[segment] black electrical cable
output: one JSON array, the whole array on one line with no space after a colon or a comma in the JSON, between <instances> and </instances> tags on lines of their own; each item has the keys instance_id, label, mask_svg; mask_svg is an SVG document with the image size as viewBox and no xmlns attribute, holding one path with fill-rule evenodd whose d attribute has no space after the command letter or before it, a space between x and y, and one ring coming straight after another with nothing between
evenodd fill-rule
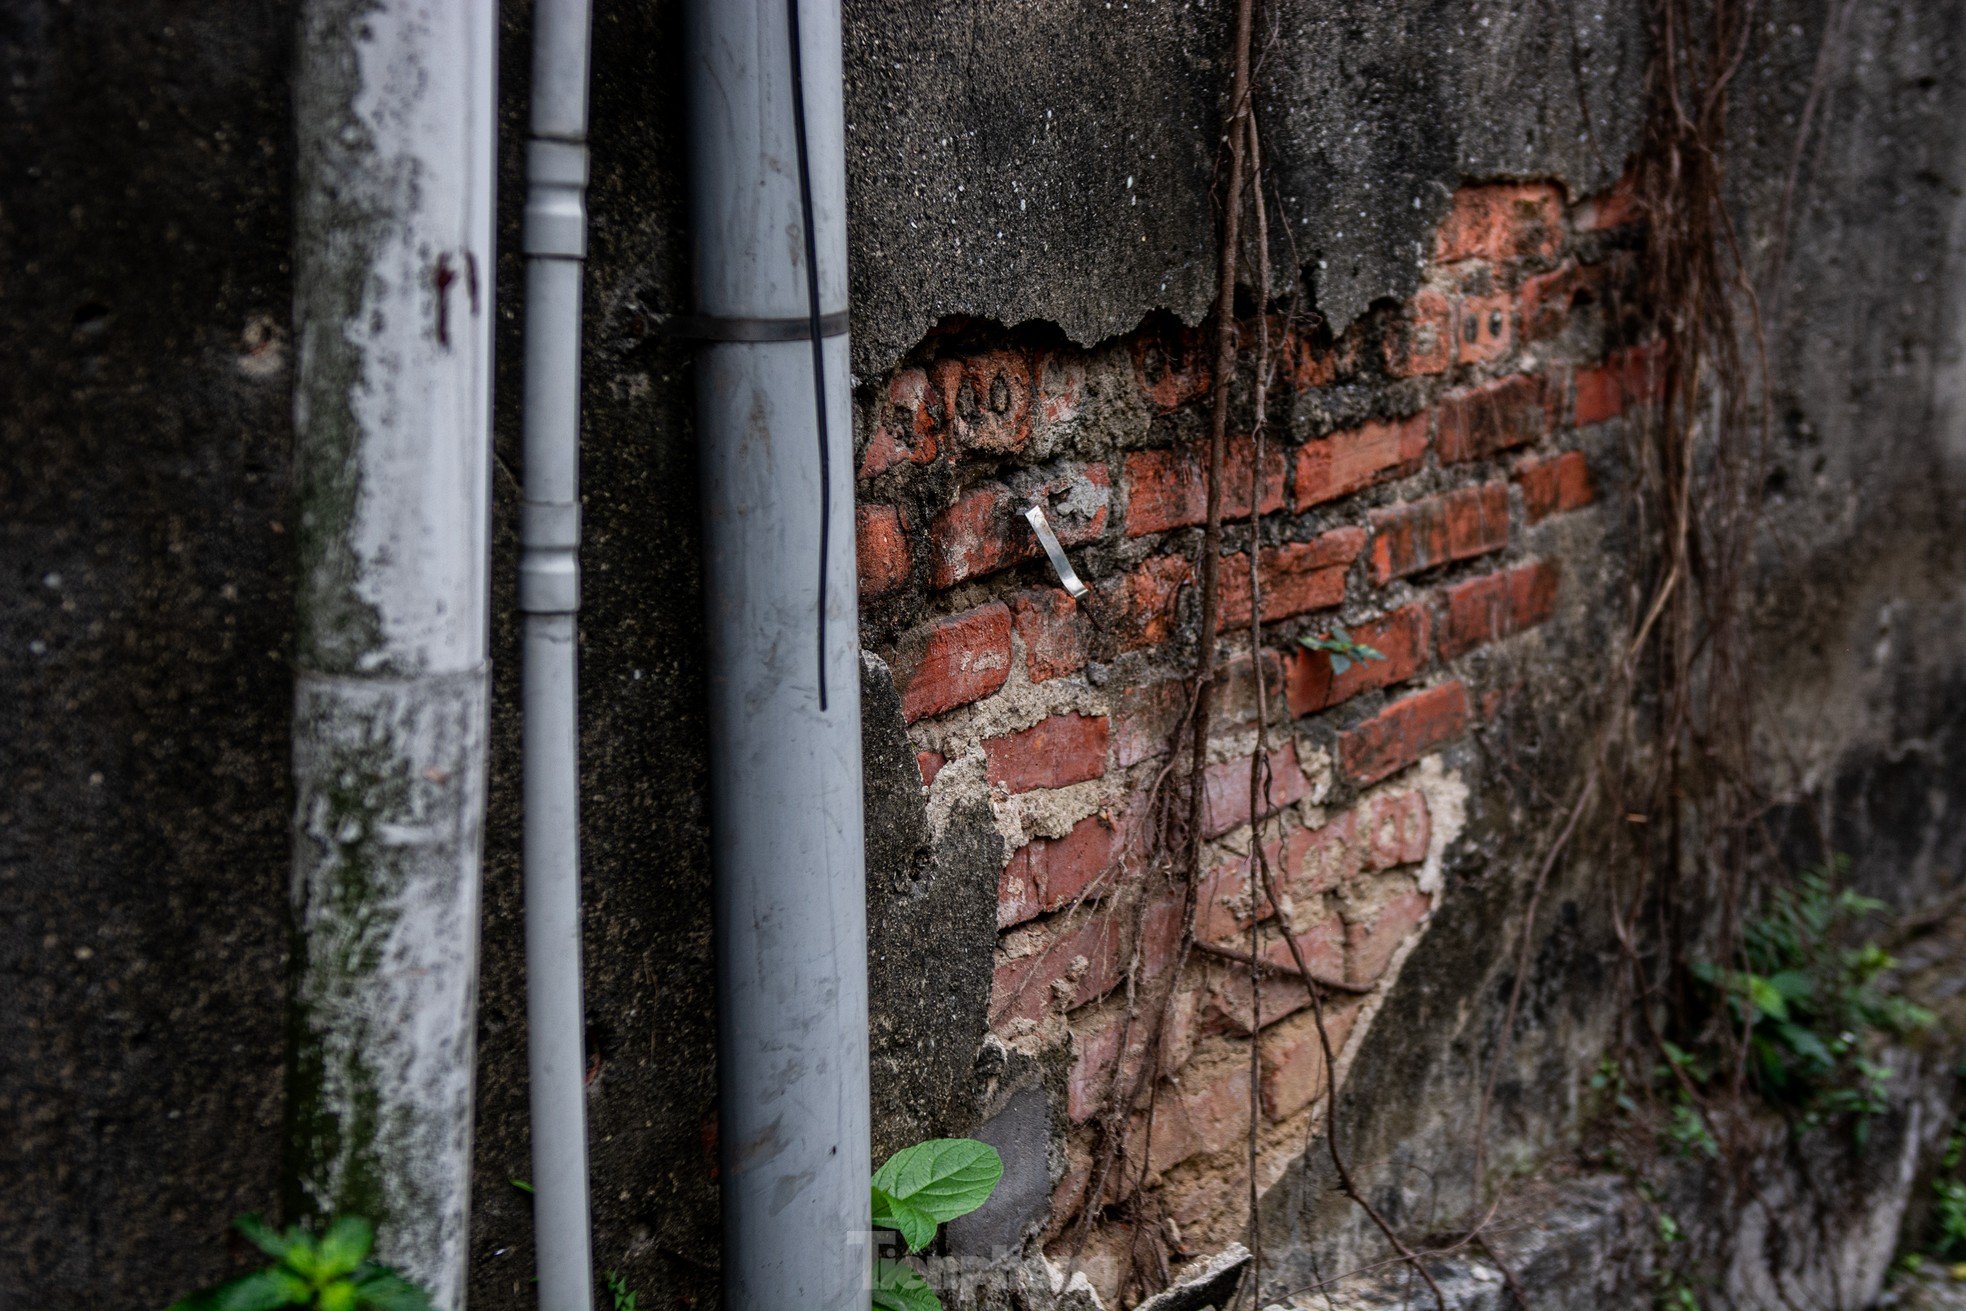
<instances>
[{"instance_id":1,"label":"black electrical cable","mask_svg":"<svg viewBox=\"0 0 1966 1311\"><path fill-rule=\"evenodd\" d=\"M819 706L822 712L827 708L826 631L827 580L830 542L830 438L827 407L815 223L804 99L799 11L799 0L787 0L788 39L797 167L801 203L820 466L820 498L818 638L818 674Z\"/></svg>"}]
</instances>

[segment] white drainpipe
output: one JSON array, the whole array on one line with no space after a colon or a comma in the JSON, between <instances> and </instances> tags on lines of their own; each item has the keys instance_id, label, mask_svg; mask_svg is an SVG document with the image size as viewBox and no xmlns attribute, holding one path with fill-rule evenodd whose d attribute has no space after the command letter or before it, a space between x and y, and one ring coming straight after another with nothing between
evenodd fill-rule
<instances>
[{"instance_id":1,"label":"white drainpipe","mask_svg":"<svg viewBox=\"0 0 1966 1311\"><path fill-rule=\"evenodd\" d=\"M593 1301L585 1106L579 853L577 643L579 512L578 475L582 278L586 248L587 98L590 15L588 0L537 0L534 9L531 133L527 156L524 458L519 605L524 617L523 711L524 858L534 1225L539 1306L545 1311L592 1311Z\"/></svg>"},{"instance_id":2,"label":"white drainpipe","mask_svg":"<svg viewBox=\"0 0 1966 1311\"><path fill-rule=\"evenodd\" d=\"M687 41L697 332L704 340L696 361L709 651L712 852L715 878L725 1311L864 1311L868 1304L868 1054L865 895L848 357L841 27L837 0L691 0Z\"/></svg>"},{"instance_id":3,"label":"white drainpipe","mask_svg":"<svg viewBox=\"0 0 1966 1311\"><path fill-rule=\"evenodd\" d=\"M496 6L492 0L304 0L297 53L296 410L297 689L293 729L295 978L288 1181L294 1219L360 1214L378 1225L380 1255L428 1287L445 1311L463 1306L468 1233L478 924L485 789Z\"/></svg>"}]
</instances>

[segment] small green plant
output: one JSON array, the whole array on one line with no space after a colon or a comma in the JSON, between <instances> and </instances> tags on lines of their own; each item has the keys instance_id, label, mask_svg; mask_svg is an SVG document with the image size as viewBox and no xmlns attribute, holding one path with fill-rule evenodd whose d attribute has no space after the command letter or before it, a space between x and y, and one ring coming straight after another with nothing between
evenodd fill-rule
<instances>
[{"instance_id":1,"label":"small green plant","mask_svg":"<svg viewBox=\"0 0 1966 1311\"><path fill-rule=\"evenodd\" d=\"M1334 624L1326 635L1318 637L1307 636L1299 639L1299 644L1309 650L1327 653L1330 657L1333 677L1346 673L1354 663L1386 659L1385 655L1373 647L1355 641L1344 626Z\"/></svg>"},{"instance_id":2,"label":"small green plant","mask_svg":"<svg viewBox=\"0 0 1966 1311\"><path fill-rule=\"evenodd\" d=\"M929 1245L940 1225L977 1209L992 1195L1004 1172L1001 1157L993 1147L973 1139L933 1139L899 1150L874 1174L871 1183L873 1225L899 1233L909 1253L919 1253ZM881 1257L876 1263L872 1299L873 1311L940 1311L941 1302L917 1269L901 1261Z\"/></svg>"},{"instance_id":3,"label":"small green plant","mask_svg":"<svg viewBox=\"0 0 1966 1311\"><path fill-rule=\"evenodd\" d=\"M606 1286L611 1296L613 1311L637 1311L638 1294L630 1288L625 1278L615 1271L608 1271L605 1275Z\"/></svg>"},{"instance_id":4,"label":"small green plant","mask_svg":"<svg viewBox=\"0 0 1966 1311\"><path fill-rule=\"evenodd\" d=\"M173 1304L167 1311L280 1311L284 1308L311 1308L317 1311L434 1311L427 1293L395 1271L368 1258L373 1244L373 1227L361 1218L343 1217L334 1221L317 1239L297 1226L278 1234L252 1215L237 1219L234 1226L257 1248L274 1259L274 1264L220 1286L189 1296Z\"/></svg>"},{"instance_id":5,"label":"small green plant","mask_svg":"<svg viewBox=\"0 0 1966 1311\"><path fill-rule=\"evenodd\" d=\"M1864 1055L1865 1040L1875 1032L1903 1037L1931 1023L1931 1013L1886 990L1880 978L1897 963L1877 942L1844 946L1861 919L1883 908L1882 903L1837 886L1848 860L1841 858L1832 866L1810 869L1792 887L1776 888L1763 913L1744 927L1739 969L1702 962L1693 967L1694 976L1707 987L1729 1029L1747 1034L1748 1069L1756 1088L1767 1101L1800 1110L1804 1125L1853 1116L1860 1143L1872 1117L1883 1110L1890 1071ZM1713 1076L1710 1068L1694 1080L1702 1083Z\"/></svg>"}]
</instances>

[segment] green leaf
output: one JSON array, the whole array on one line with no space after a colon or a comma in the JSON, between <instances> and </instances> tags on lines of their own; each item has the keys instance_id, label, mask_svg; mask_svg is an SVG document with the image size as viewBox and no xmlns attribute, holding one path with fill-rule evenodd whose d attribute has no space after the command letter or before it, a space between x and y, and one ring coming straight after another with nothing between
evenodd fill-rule
<instances>
[{"instance_id":1,"label":"green leaf","mask_svg":"<svg viewBox=\"0 0 1966 1311\"><path fill-rule=\"evenodd\" d=\"M311 1290L307 1282L289 1270L274 1266L212 1289L192 1295L172 1305L167 1311L278 1311L282 1308L307 1305L311 1298Z\"/></svg>"},{"instance_id":2,"label":"green leaf","mask_svg":"<svg viewBox=\"0 0 1966 1311\"><path fill-rule=\"evenodd\" d=\"M286 1259L293 1247L301 1240L296 1230L283 1237L268 1226L256 1215L248 1214L240 1217L234 1221L234 1228L263 1253L278 1260Z\"/></svg>"},{"instance_id":3,"label":"green leaf","mask_svg":"<svg viewBox=\"0 0 1966 1311\"><path fill-rule=\"evenodd\" d=\"M910 1251L918 1252L924 1249L933 1238L938 1223L932 1216L909 1204L900 1202L878 1186L871 1188L872 1202L872 1223L877 1227L895 1230L900 1232Z\"/></svg>"},{"instance_id":4,"label":"green leaf","mask_svg":"<svg viewBox=\"0 0 1966 1311\"><path fill-rule=\"evenodd\" d=\"M1807 971L1796 969L1787 969L1772 974L1766 981L1787 1001L1805 1001L1813 997L1815 990L1815 980Z\"/></svg>"},{"instance_id":5,"label":"green leaf","mask_svg":"<svg viewBox=\"0 0 1966 1311\"><path fill-rule=\"evenodd\" d=\"M371 1262L363 1265L356 1273L354 1280L360 1306L377 1311L434 1311L434 1306L425 1291L390 1268Z\"/></svg>"},{"instance_id":6,"label":"green leaf","mask_svg":"<svg viewBox=\"0 0 1966 1311\"><path fill-rule=\"evenodd\" d=\"M514 1178L508 1181L511 1187L528 1195L535 1195L535 1188L527 1181L522 1179Z\"/></svg>"},{"instance_id":7,"label":"green leaf","mask_svg":"<svg viewBox=\"0 0 1966 1311\"><path fill-rule=\"evenodd\" d=\"M987 1144L971 1139L934 1139L900 1150L877 1171L872 1183L894 1202L923 1213L939 1224L972 1212L988 1200L1002 1176L1004 1163L996 1150Z\"/></svg>"},{"instance_id":8,"label":"green leaf","mask_svg":"<svg viewBox=\"0 0 1966 1311\"><path fill-rule=\"evenodd\" d=\"M1374 647L1362 644L1356 644L1355 649L1357 655L1367 660L1385 660L1386 656Z\"/></svg>"},{"instance_id":9,"label":"green leaf","mask_svg":"<svg viewBox=\"0 0 1966 1311\"><path fill-rule=\"evenodd\" d=\"M1743 980L1751 1003L1756 1012L1780 1022L1788 1020L1788 1010L1785 996L1768 979L1756 974L1744 974Z\"/></svg>"},{"instance_id":10,"label":"green leaf","mask_svg":"<svg viewBox=\"0 0 1966 1311\"><path fill-rule=\"evenodd\" d=\"M942 1303L919 1273L905 1264L884 1258L876 1261L871 1301L874 1311L941 1311Z\"/></svg>"},{"instance_id":11,"label":"green leaf","mask_svg":"<svg viewBox=\"0 0 1966 1311\"><path fill-rule=\"evenodd\" d=\"M1348 671L1352 663L1345 655L1334 653L1329 657L1333 677L1341 675Z\"/></svg>"},{"instance_id":12,"label":"green leaf","mask_svg":"<svg viewBox=\"0 0 1966 1311\"><path fill-rule=\"evenodd\" d=\"M317 1245L317 1277L339 1277L353 1272L367 1257L373 1245L373 1230L366 1220L356 1217L343 1217L334 1221Z\"/></svg>"}]
</instances>

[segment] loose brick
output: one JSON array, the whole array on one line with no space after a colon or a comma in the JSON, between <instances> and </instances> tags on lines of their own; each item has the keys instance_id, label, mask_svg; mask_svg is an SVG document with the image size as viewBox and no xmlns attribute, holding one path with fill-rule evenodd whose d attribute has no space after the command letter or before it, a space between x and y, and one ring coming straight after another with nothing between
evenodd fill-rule
<instances>
[{"instance_id":1,"label":"loose brick","mask_svg":"<svg viewBox=\"0 0 1966 1311\"><path fill-rule=\"evenodd\" d=\"M1273 1122L1287 1119L1322 1097L1327 1089L1324 1043L1327 1037L1333 1054L1341 1054L1362 1008L1362 1001L1327 1002L1324 1008L1324 1032L1321 1036L1315 1011L1294 1016L1266 1032L1261 1053L1260 1091L1264 1115Z\"/></svg>"},{"instance_id":2,"label":"loose brick","mask_svg":"<svg viewBox=\"0 0 1966 1311\"><path fill-rule=\"evenodd\" d=\"M1455 194L1451 207L1436 233L1435 258L1443 264L1471 258L1502 260L1555 255L1562 236L1562 203L1556 187L1546 184L1465 186Z\"/></svg>"},{"instance_id":3,"label":"loose brick","mask_svg":"<svg viewBox=\"0 0 1966 1311\"><path fill-rule=\"evenodd\" d=\"M1546 381L1537 375L1515 375L1446 396L1440 404L1436 447L1443 464L1479 459L1538 440L1546 428Z\"/></svg>"},{"instance_id":4,"label":"loose brick","mask_svg":"<svg viewBox=\"0 0 1966 1311\"><path fill-rule=\"evenodd\" d=\"M859 592L862 597L874 597L888 593L906 582L911 570L908 542L897 510L894 506L870 505L856 509L856 537Z\"/></svg>"},{"instance_id":5,"label":"loose brick","mask_svg":"<svg viewBox=\"0 0 1966 1311\"><path fill-rule=\"evenodd\" d=\"M1573 420L1580 426L1602 422L1619 416L1629 408L1650 404L1662 396L1665 383L1663 348L1656 343L1617 352L1600 365L1577 371Z\"/></svg>"},{"instance_id":6,"label":"loose brick","mask_svg":"<svg viewBox=\"0 0 1966 1311\"><path fill-rule=\"evenodd\" d=\"M1372 984L1382 977L1398 947L1419 928L1431 911L1432 903L1428 895L1411 887L1390 897L1365 919L1346 924L1347 979L1354 984Z\"/></svg>"},{"instance_id":7,"label":"loose brick","mask_svg":"<svg viewBox=\"0 0 1966 1311\"><path fill-rule=\"evenodd\" d=\"M1091 908L1062 925L1054 920L1016 930L1006 938L993 974L991 1022L999 1027L1018 1020L1035 1020L1059 1004L1068 1011L1098 999L1126 978L1135 942L1135 908L1119 903ZM1139 909L1137 929L1144 979L1162 978L1172 965L1181 934L1184 906L1180 896L1169 896Z\"/></svg>"},{"instance_id":8,"label":"loose brick","mask_svg":"<svg viewBox=\"0 0 1966 1311\"><path fill-rule=\"evenodd\" d=\"M1207 465L1207 444L1191 444L1179 447L1134 452L1125 457L1126 536L1133 537L1206 522ZM1221 510L1226 521L1249 517L1251 472L1255 456L1253 439L1245 436L1226 443ZM1284 458L1275 441L1265 445L1258 504L1260 514L1280 510L1284 501Z\"/></svg>"},{"instance_id":9,"label":"loose brick","mask_svg":"<svg viewBox=\"0 0 1966 1311\"><path fill-rule=\"evenodd\" d=\"M941 450L946 432L947 405L938 388L933 387L924 369L900 369L889 381L885 405L881 407L857 476L864 481L902 463L924 464L935 459Z\"/></svg>"},{"instance_id":10,"label":"loose brick","mask_svg":"<svg viewBox=\"0 0 1966 1311\"><path fill-rule=\"evenodd\" d=\"M1525 279L1519 291L1517 333L1519 339L1531 342L1544 340L1560 335L1568 325L1572 313L1579 304L1597 300L1602 297L1603 269L1599 265L1580 266L1571 261L1555 270Z\"/></svg>"},{"instance_id":11,"label":"loose brick","mask_svg":"<svg viewBox=\"0 0 1966 1311\"><path fill-rule=\"evenodd\" d=\"M1449 661L1488 642L1512 635L1547 620L1554 611L1559 577L1557 566L1550 562L1534 562L1461 583L1447 590L1448 619L1441 640L1441 658Z\"/></svg>"},{"instance_id":12,"label":"loose brick","mask_svg":"<svg viewBox=\"0 0 1966 1311\"><path fill-rule=\"evenodd\" d=\"M1131 349L1137 378L1143 395L1158 411L1169 412L1208 393L1212 375L1209 339L1198 329L1189 328L1170 317L1164 317L1133 337Z\"/></svg>"},{"instance_id":13,"label":"loose brick","mask_svg":"<svg viewBox=\"0 0 1966 1311\"><path fill-rule=\"evenodd\" d=\"M1429 289L1417 293L1399 320L1389 326L1384 342L1386 368L1394 377L1410 377L1442 373L1452 364L1456 351L1455 305L1445 294Z\"/></svg>"},{"instance_id":14,"label":"loose brick","mask_svg":"<svg viewBox=\"0 0 1966 1311\"><path fill-rule=\"evenodd\" d=\"M942 392L949 416L950 443L957 453L1009 454L1025 446L1031 433L1034 391L1032 361L1024 352L999 348L963 358L940 360L931 370L931 381Z\"/></svg>"},{"instance_id":15,"label":"loose brick","mask_svg":"<svg viewBox=\"0 0 1966 1311\"><path fill-rule=\"evenodd\" d=\"M1101 591L1106 602L1116 645L1123 651L1161 644L1172 635L1177 617L1174 609L1182 589L1191 581L1192 568L1184 556L1168 555L1149 559L1129 573L1102 586Z\"/></svg>"},{"instance_id":16,"label":"loose brick","mask_svg":"<svg viewBox=\"0 0 1966 1311\"><path fill-rule=\"evenodd\" d=\"M1048 588L1021 592L1012 602L1014 628L1025 649L1027 673L1032 682L1041 682L1071 674L1085 666L1088 626L1076 600L1062 589Z\"/></svg>"},{"instance_id":17,"label":"loose brick","mask_svg":"<svg viewBox=\"0 0 1966 1311\"><path fill-rule=\"evenodd\" d=\"M1357 625L1350 630L1352 640L1381 652L1383 660L1354 660L1343 673L1334 675L1331 654L1294 646L1284 657L1285 694L1291 714L1298 717L1324 710L1362 692L1403 682L1427 664L1432 620L1425 606L1411 605L1375 620Z\"/></svg>"},{"instance_id":18,"label":"loose brick","mask_svg":"<svg viewBox=\"0 0 1966 1311\"><path fill-rule=\"evenodd\" d=\"M1425 860L1430 840L1430 818L1426 795L1418 790L1380 795L1362 809L1364 868L1371 872L1419 862Z\"/></svg>"},{"instance_id":19,"label":"loose brick","mask_svg":"<svg viewBox=\"0 0 1966 1311\"><path fill-rule=\"evenodd\" d=\"M1293 506L1299 511L1393 478L1403 477L1418 470L1427 449L1429 418L1423 413L1388 422L1374 421L1306 443L1296 455L1293 486Z\"/></svg>"},{"instance_id":20,"label":"loose brick","mask_svg":"<svg viewBox=\"0 0 1966 1311\"><path fill-rule=\"evenodd\" d=\"M1262 618L1271 621L1335 606L1343 601L1348 570L1366 542L1364 530L1343 527L1323 534L1312 541L1261 548L1258 555L1262 586ZM1250 613L1250 584L1247 552L1223 557L1219 577L1219 628L1226 630L1248 624Z\"/></svg>"},{"instance_id":21,"label":"loose brick","mask_svg":"<svg viewBox=\"0 0 1966 1311\"><path fill-rule=\"evenodd\" d=\"M978 700L998 690L1009 675L1011 660L1011 617L1008 607L997 601L981 607L938 620L913 634L893 665L906 721L913 722Z\"/></svg>"},{"instance_id":22,"label":"loose brick","mask_svg":"<svg viewBox=\"0 0 1966 1311\"><path fill-rule=\"evenodd\" d=\"M1526 462L1516 470L1515 479L1522 489L1526 521L1535 525L1553 514L1583 507L1595 501L1595 492L1587 461L1581 452L1571 451L1554 457Z\"/></svg>"},{"instance_id":23,"label":"loose brick","mask_svg":"<svg viewBox=\"0 0 1966 1311\"><path fill-rule=\"evenodd\" d=\"M924 791L931 787L935 778L947 762L942 752L925 750L916 752L918 769Z\"/></svg>"},{"instance_id":24,"label":"loose brick","mask_svg":"<svg viewBox=\"0 0 1966 1311\"><path fill-rule=\"evenodd\" d=\"M1012 793L1065 786L1095 778L1104 773L1110 723L1105 716L1089 717L1076 714L1054 715L1027 729L983 741L987 781Z\"/></svg>"},{"instance_id":25,"label":"loose brick","mask_svg":"<svg viewBox=\"0 0 1966 1311\"><path fill-rule=\"evenodd\" d=\"M1457 360L1463 364L1488 362L1506 355L1512 347L1514 338L1512 298L1503 292L1487 295L1463 297L1458 309Z\"/></svg>"},{"instance_id":26,"label":"loose brick","mask_svg":"<svg viewBox=\"0 0 1966 1311\"><path fill-rule=\"evenodd\" d=\"M1464 683L1455 680L1403 697L1339 737L1340 761L1345 774L1358 784L1374 783L1413 763L1433 749L1462 734L1470 722L1470 707Z\"/></svg>"},{"instance_id":27,"label":"loose brick","mask_svg":"<svg viewBox=\"0 0 1966 1311\"><path fill-rule=\"evenodd\" d=\"M1507 545L1509 525L1507 485L1494 482L1371 512L1374 537L1370 559L1373 582L1381 584L1444 564L1485 554Z\"/></svg>"},{"instance_id":28,"label":"loose brick","mask_svg":"<svg viewBox=\"0 0 1966 1311\"><path fill-rule=\"evenodd\" d=\"M1214 838L1250 821L1249 757L1241 756L1206 767L1204 774L1204 793L1202 823L1204 838ZM1309 784L1299 765L1294 742L1272 750L1269 756L1270 782L1262 798L1267 804L1262 812L1266 815L1309 794Z\"/></svg>"},{"instance_id":29,"label":"loose brick","mask_svg":"<svg viewBox=\"0 0 1966 1311\"><path fill-rule=\"evenodd\" d=\"M930 551L932 586L940 589L1042 556L1042 548L1021 510L1034 499L1044 499L1053 526L1064 545L1079 545L1103 535L1109 514L1109 477L1103 465L1071 465L1047 477L1028 479L1016 487L990 481L974 488L931 519L927 532Z\"/></svg>"},{"instance_id":30,"label":"loose brick","mask_svg":"<svg viewBox=\"0 0 1966 1311\"><path fill-rule=\"evenodd\" d=\"M1061 838L1032 840L1012 853L999 880L998 928L1008 928L1042 913L1061 909L1079 900L1113 890L1111 879L1101 881L1114 868L1122 846L1120 830L1098 814L1081 820Z\"/></svg>"},{"instance_id":31,"label":"loose brick","mask_svg":"<svg viewBox=\"0 0 1966 1311\"><path fill-rule=\"evenodd\" d=\"M1611 188L1581 201L1573 210L1573 223L1579 231L1605 231L1633 225L1640 221L1635 177L1628 173Z\"/></svg>"}]
</instances>

